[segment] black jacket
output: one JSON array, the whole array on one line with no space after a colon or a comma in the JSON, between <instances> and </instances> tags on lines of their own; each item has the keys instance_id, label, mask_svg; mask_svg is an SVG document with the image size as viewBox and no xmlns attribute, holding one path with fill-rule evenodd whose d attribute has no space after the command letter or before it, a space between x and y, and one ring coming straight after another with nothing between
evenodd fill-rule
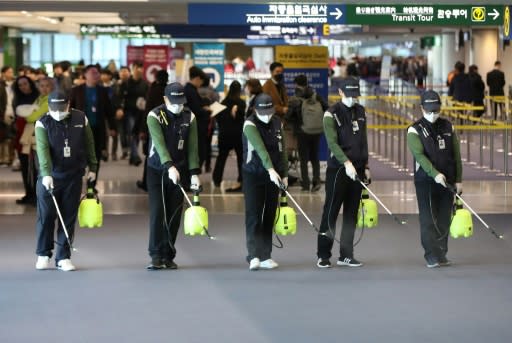
<instances>
[{"instance_id":1,"label":"black jacket","mask_svg":"<svg viewBox=\"0 0 512 343\"><path fill-rule=\"evenodd\" d=\"M243 126L245 118L245 110L246 104L242 99L238 98L239 99L225 98L222 102L227 108L218 114L216 117L219 129L219 139L236 140L241 142ZM231 113L232 109L236 105L238 109L234 118Z\"/></svg>"},{"instance_id":2,"label":"black jacket","mask_svg":"<svg viewBox=\"0 0 512 343\"><path fill-rule=\"evenodd\" d=\"M455 75L450 83L448 95L453 96L454 100L458 100L456 101L471 103L472 101L471 95L472 93L469 76L467 73L460 73Z\"/></svg>"},{"instance_id":3,"label":"black jacket","mask_svg":"<svg viewBox=\"0 0 512 343\"><path fill-rule=\"evenodd\" d=\"M505 77L504 73L499 70L495 69L488 73L487 72L487 77L486 79L487 85L489 88L489 95L493 96L497 96L504 95Z\"/></svg>"},{"instance_id":4,"label":"black jacket","mask_svg":"<svg viewBox=\"0 0 512 343\"><path fill-rule=\"evenodd\" d=\"M475 104L483 104L485 86L481 77L478 73L468 73L469 77L471 90L471 95L472 103Z\"/></svg>"},{"instance_id":5,"label":"black jacket","mask_svg":"<svg viewBox=\"0 0 512 343\"><path fill-rule=\"evenodd\" d=\"M197 120L199 134L208 128L209 116L210 116L209 112L202 107L203 103L202 99L199 94L197 89L192 83L187 83L184 87L184 91L187 101L187 106L194 114Z\"/></svg>"}]
</instances>

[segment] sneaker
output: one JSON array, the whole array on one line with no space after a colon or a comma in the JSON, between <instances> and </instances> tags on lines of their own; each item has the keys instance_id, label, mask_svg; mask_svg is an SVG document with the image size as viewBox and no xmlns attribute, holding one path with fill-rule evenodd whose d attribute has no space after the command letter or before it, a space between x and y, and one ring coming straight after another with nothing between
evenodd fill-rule
<instances>
[{"instance_id":1,"label":"sneaker","mask_svg":"<svg viewBox=\"0 0 512 343\"><path fill-rule=\"evenodd\" d=\"M443 258L439 258L439 265L442 266L449 266L453 263L445 257L441 257Z\"/></svg>"},{"instance_id":2,"label":"sneaker","mask_svg":"<svg viewBox=\"0 0 512 343\"><path fill-rule=\"evenodd\" d=\"M438 260L433 258L429 258L428 260L427 258L427 265L426 263L427 268L439 268L440 266L439 262Z\"/></svg>"},{"instance_id":3,"label":"sneaker","mask_svg":"<svg viewBox=\"0 0 512 343\"><path fill-rule=\"evenodd\" d=\"M76 270L76 267L72 264L70 259L61 259L63 260L59 260L57 264L58 269L62 270L63 271L72 271Z\"/></svg>"},{"instance_id":4,"label":"sneaker","mask_svg":"<svg viewBox=\"0 0 512 343\"><path fill-rule=\"evenodd\" d=\"M314 184L312 187L311 192L316 192L320 190L321 188L321 184Z\"/></svg>"},{"instance_id":5,"label":"sneaker","mask_svg":"<svg viewBox=\"0 0 512 343\"><path fill-rule=\"evenodd\" d=\"M150 263L146 268L148 270L158 270L166 268L166 266L160 258L152 258L151 262Z\"/></svg>"},{"instance_id":6,"label":"sneaker","mask_svg":"<svg viewBox=\"0 0 512 343\"><path fill-rule=\"evenodd\" d=\"M263 269L273 269L278 267L278 264L274 261L272 259L268 259L266 260L261 262L260 264L260 268Z\"/></svg>"},{"instance_id":7,"label":"sneaker","mask_svg":"<svg viewBox=\"0 0 512 343\"><path fill-rule=\"evenodd\" d=\"M317 267L320 268L331 268L331 264L329 260L327 259L323 259L319 258L317 262Z\"/></svg>"},{"instance_id":8,"label":"sneaker","mask_svg":"<svg viewBox=\"0 0 512 343\"><path fill-rule=\"evenodd\" d=\"M35 266L37 270L45 270L50 269L52 268L50 264L50 257L46 256L38 256L37 259L36 266Z\"/></svg>"},{"instance_id":9,"label":"sneaker","mask_svg":"<svg viewBox=\"0 0 512 343\"><path fill-rule=\"evenodd\" d=\"M164 268L168 269L172 269L173 270L178 269L178 266L173 260L165 259L161 261L164 266Z\"/></svg>"},{"instance_id":10,"label":"sneaker","mask_svg":"<svg viewBox=\"0 0 512 343\"><path fill-rule=\"evenodd\" d=\"M337 262L337 265L340 266L359 267L363 265L363 264L354 258L347 258L349 257L341 258L341 256Z\"/></svg>"},{"instance_id":11,"label":"sneaker","mask_svg":"<svg viewBox=\"0 0 512 343\"><path fill-rule=\"evenodd\" d=\"M250 260L250 263L249 270L258 270L260 267L260 262L259 258L254 258Z\"/></svg>"}]
</instances>

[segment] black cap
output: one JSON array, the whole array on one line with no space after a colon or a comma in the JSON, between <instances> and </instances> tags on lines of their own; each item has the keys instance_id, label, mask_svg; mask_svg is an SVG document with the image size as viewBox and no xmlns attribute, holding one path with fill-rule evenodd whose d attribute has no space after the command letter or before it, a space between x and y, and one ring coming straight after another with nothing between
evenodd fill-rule
<instances>
[{"instance_id":1,"label":"black cap","mask_svg":"<svg viewBox=\"0 0 512 343\"><path fill-rule=\"evenodd\" d=\"M65 92L58 90L49 94L48 99L48 105L50 110L55 111L62 111L66 110L69 101L69 97L68 96Z\"/></svg>"},{"instance_id":2,"label":"black cap","mask_svg":"<svg viewBox=\"0 0 512 343\"><path fill-rule=\"evenodd\" d=\"M259 115L271 115L275 113L274 105L273 104L272 99L269 95L265 93L261 93L256 97L255 102L255 109Z\"/></svg>"},{"instance_id":3,"label":"black cap","mask_svg":"<svg viewBox=\"0 0 512 343\"><path fill-rule=\"evenodd\" d=\"M424 92L421 96L421 104L423 108L426 112L439 112L441 107L441 101L440 97L438 93L432 90L429 90Z\"/></svg>"},{"instance_id":4,"label":"black cap","mask_svg":"<svg viewBox=\"0 0 512 343\"><path fill-rule=\"evenodd\" d=\"M172 104L182 104L186 103L186 99L185 95L184 88L180 83L176 82L174 83L168 84L165 88L164 93L165 95L171 103Z\"/></svg>"},{"instance_id":5,"label":"black cap","mask_svg":"<svg viewBox=\"0 0 512 343\"><path fill-rule=\"evenodd\" d=\"M356 97L360 96L360 91L359 80L356 78L352 77L348 77L341 80L339 89L340 88L342 90L346 97Z\"/></svg>"}]
</instances>

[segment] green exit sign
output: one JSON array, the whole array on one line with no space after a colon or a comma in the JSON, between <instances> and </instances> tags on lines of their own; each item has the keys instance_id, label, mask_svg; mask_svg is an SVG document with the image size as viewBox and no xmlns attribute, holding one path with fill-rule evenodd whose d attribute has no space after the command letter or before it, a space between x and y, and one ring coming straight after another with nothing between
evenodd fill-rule
<instances>
[{"instance_id":1,"label":"green exit sign","mask_svg":"<svg viewBox=\"0 0 512 343\"><path fill-rule=\"evenodd\" d=\"M349 24L372 25L439 25L448 26L452 25L457 26L462 25L466 26L483 25L503 25L503 19L504 5L393 5L385 5L375 4L373 5L346 5L346 22Z\"/></svg>"}]
</instances>

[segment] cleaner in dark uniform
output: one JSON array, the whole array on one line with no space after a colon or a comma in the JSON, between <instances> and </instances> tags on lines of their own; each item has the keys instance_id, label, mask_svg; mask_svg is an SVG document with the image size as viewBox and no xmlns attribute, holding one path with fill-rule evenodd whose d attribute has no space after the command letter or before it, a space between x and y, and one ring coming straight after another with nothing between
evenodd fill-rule
<instances>
[{"instance_id":1,"label":"cleaner in dark uniform","mask_svg":"<svg viewBox=\"0 0 512 343\"><path fill-rule=\"evenodd\" d=\"M174 261L176 251L174 246L180 225L183 200L183 195L178 185L195 190L199 190L201 184L198 175L200 173L198 151L197 121L193 113L184 106L186 99L183 86L178 83L173 83L166 86L164 93L164 103L150 111L147 118L149 133L149 152L147 168L147 185L149 197L150 217L149 254L152 262L147 266L147 270L170 269L176 269L177 265ZM187 175L191 175L189 184Z\"/></svg>"},{"instance_id":2,"label":"cleaner in dark uniform","mask_svg":"<svg viewBox=\"0 0 512 343\"><path fill-rule=\"evenodd\" d=\"M415 168L414 179L419 211L421 242L425 252L424 256L429 268L434 268L452 264L446 257L448 249L447 245L454 195L446 186L455 184L457 193L462 193L462 165L460 151L460 143L452 124L446 119L439 117L441 106L441 100L438 93L430 90L424 92L421 97L421 102L423 117L408 128L407 139L407 144L415 159Z\"/></svg>"},{"instance_id":3,"label":"cleaner in dark uniform","mask_svg":"<svg viewBox=\"0 0 512 343\"><path fill-rule=\"evenodd\" d=\"M57 218L57 212L49 191L51 191L55 197L65 223L71 242L73 241L74 229L79 206L82 186L82 179L87 165L89 169L88 179L91 183L96 179L97 163L93 135L87 119L84 113L78 110L69 108L69 99L64 92L55 91L48 96L49 112L38 120L35 125L35 131L37 155L39 163L39 176L36 187L37 199L37 256L36 269L42 270L51 268L50 263L54 242L55 222ZM71 251L64 231L59 220L57 235L57 242L58 246L55 259L58 269L65 271L71 271L77 269L71 262Z\"/></svg>"},{"instance_id":4,"label":"cleaner in dark uniform","mask_svg":"<svg viewBox=\"0 0 512 343\"><path fill-rule=\"evenodd\" d=\"M270 96L266 93L262 93L255 98L255 112L246 119L243 129L243 188L245 203L246 242L248 253L247 260L250 264L249 270L268 269L278 268L278 264L271 259L272 245L272 235L278 202L279 187L288 185L286 148L284 145L282 121L275 115L274 105Z\"/></svg>"},{"instance_id":5,"label":"cleaner in dark uniform","mask_svg":"<svg viewBox=\"0 0 512 343\"><path fill-rule=\"evenodd\" d=\"M364 180L368 184L371 177L368 165L368 151L365 108L355 101L360 94L358 79L350 77L342 80L339 91L341 101L332 106L325 112L323 121L326 138L330 152L326 174L326 181L325 186L326 194L321 223L319 231L327 235L318 235L317 266L322 269L331 267L330 260L338 213L343 204L343 223L340 240L340 256L336 265L343 266L358 267L363 264L353 257L353 242L356 225L358 208L362 190L362 186L357 179Z\"/></svg>"}]
</instances>

